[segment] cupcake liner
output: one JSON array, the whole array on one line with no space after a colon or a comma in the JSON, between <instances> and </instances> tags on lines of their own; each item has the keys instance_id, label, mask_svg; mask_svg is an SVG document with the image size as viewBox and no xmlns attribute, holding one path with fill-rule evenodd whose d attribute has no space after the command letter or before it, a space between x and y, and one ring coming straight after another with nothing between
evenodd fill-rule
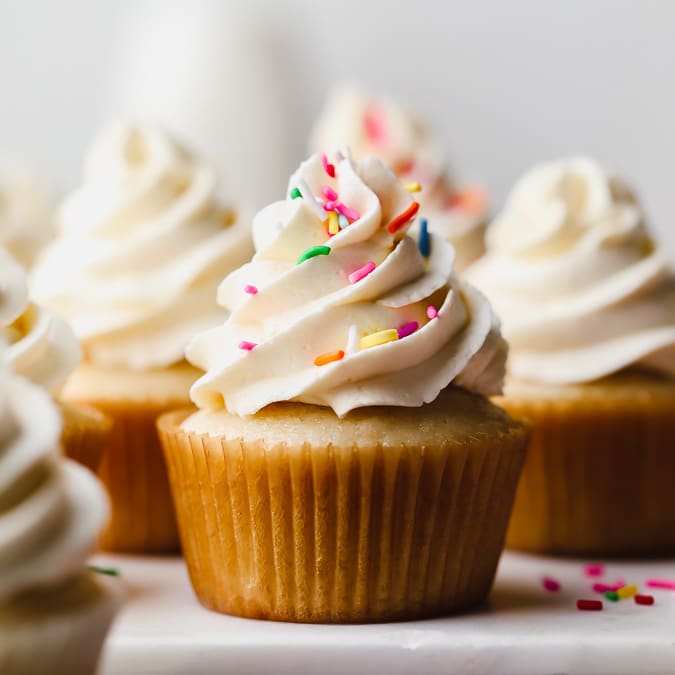
<instances>
[{"instance_id":1,"label":"cupcake liner","mask_svg":"<svg viewBox=\"0 0 675 675\"><path fill-rule=\"evenodd\" d=\"M101 412L89 406L78 404L60 402L59 406L63 417L63 428L61 438L61 444L65 455L81 464L93 472L97 471L103 451L112 427L112 420Z\"/></svg>"},{"instance_id":2,"label":"cupcake liner","mask_svg":"<svg viewBox=\"0 0 675 675\"><path fill-rule=\"evenodd\" d=\"M90 573L83 572L80 576L57 589L42 589L31 592L4 604L0 609L0 672L6 675L91 675L95 672L102 645L121 599L121 593L110 584L104 584L93 578Z\"/></svg>"},{"instance_id":3,"label":"cupcake liner","mask_svg":"<svg viewBox=\"0 0 675 675\"><path fill-rule=\"evenodd\" d=\"M526 442L525 428L514 425L512 432L492 437L477 433L468 443L388 447L377 445L315 447L224 438L185 432L178 426L188 413L178 411L162 416L158 424L169 471L184 552L192 584L202 605L217 611L246 617L309 622L364 622L409 619L445 614L481 602L492 586Z\"/></svg>"},{"instance_id":4,"label":"cupcake liner","mask_svg":"<svg viewBox=\"0 0 675 675\"><path fill-rule=\"evenodd\" d=\"M533 434L517 492L507 538L507 547L541 553L616 556L675 553L675 502L673 498L673 478L675 471L675 384L660 384L657 389L641 383L609 385L595 385L591 395L582 388L579 393L537 399L508 397L497 401L515 417L528 419L533 425Z\"/></svg>"}]
</instances>

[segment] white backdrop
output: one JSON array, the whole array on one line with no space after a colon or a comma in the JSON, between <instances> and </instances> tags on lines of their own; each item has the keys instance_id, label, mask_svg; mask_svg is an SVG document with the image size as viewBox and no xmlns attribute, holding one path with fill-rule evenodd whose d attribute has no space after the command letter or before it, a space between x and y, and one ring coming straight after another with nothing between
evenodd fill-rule
<instances>
[{"instance_id":1,"label":"white backdrop","mask_svg":"<svg viewBox=\"0 0 675 675\"><path fill-rule=\"evenodd\" d=\"M425 113L446 139L449 160L461 176L486 181L498 207L512 181L534 161L588 151L627 176L638 187L655 230L675 257L675 218L672 163L675 152L675 3L668 0L567 0L563 2L536 0L414 0L342 0L330 3L313 0L225 2L160 2L0 0L0 153L21 156L46 172L61 190L77 182L82 152L91 136L105 120L119 113L159 117L176 128L221 167L226 191L259 206L282 193L289 172L303 156L307 131L331 82L350 79L398 97Z\"/></svg>"}]
</instances>

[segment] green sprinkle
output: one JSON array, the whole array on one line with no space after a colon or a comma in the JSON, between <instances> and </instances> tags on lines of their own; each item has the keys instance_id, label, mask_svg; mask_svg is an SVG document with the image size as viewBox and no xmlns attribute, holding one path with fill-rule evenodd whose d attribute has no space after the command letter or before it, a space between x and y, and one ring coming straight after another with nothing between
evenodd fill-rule
<instances>
[{"instance_id":1,"label":"green sprinkle","mask_svg":"<svg viewBox=\"0 0 675 675\"><path fill-rule=\"evenodd\" d=\"M290 195L291 199L303 198L302 197L302 195L300 191L297 187L294 187L291 192Z\"/></svg>"},{"instance_id":2,"label":"green sprinkle","mask_svg":"<svg viewBox=\"0 0 675 675\"><path fill-rule=\"evenodd\" d=\"M606 591L604 594L607 599L611 601L616 602L619 600L619 595L614 591Z\"/></svg>"},{"instance_id":3,"label":"green sprinkle","mask_svg":"<svg viewBox=\"0 0 675 675\"><path fill-rule=\"evenodd\" d=\"M120 576L119 570L115 568L111 567L105 567L90 565L89 569L94 572L110 576Z\"/></svg>"},{"instance_id":4,"label":"green sprinkle","mask_svg":"<svg viewBox=\"0 0 675 675\"><path fill-rule=\"evenodd\" d=\"M323 255L328 255L331 251L330 247L323 245L320 245L311 247L301 254L297 261L297 264L300 264L305 261L316 256Z\"/></svg>"}]
</instances>

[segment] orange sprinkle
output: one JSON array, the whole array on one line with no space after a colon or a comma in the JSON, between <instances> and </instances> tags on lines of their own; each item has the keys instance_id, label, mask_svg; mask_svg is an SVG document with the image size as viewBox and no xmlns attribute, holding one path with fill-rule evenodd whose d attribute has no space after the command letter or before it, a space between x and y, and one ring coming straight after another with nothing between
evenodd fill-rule
<instances>
[{"instance_id":1,"label":"orange sprinkle","mask_svg":"<svg viewBox=\"0 0 675 675\"><path fill-rule=\"evenodd\" d=\"M314 360L314 365L318 366L322 366L332 362L341 360L345 356L345 352L342 350L335 351L329 352L318 355Z\"/></svg>"},{"instance_id":2,"label":"orange sprinkle","mask_svg":"<svg viewBox=\"0 0 675 675\"><path fill-rule=\"evenodd\" d=\"M485 208L486 198L485 192L478 188L468 188L457 192L450 197L447 203L447 208L452 209L460 209L468 212L474 214L480 213Z\"/></svg>"},{"instance_id":3,"label":"orange sprinkle","mask_svg":"<svg viewBox=\"0 0 675 675\"><path fill-rule=\"evenodd\" d=\"M407 209L392 220L388 226L388 231L393 234L411 220L415 215L419 209L419 202L413 201Z\"/></svg>"}]
</instances>

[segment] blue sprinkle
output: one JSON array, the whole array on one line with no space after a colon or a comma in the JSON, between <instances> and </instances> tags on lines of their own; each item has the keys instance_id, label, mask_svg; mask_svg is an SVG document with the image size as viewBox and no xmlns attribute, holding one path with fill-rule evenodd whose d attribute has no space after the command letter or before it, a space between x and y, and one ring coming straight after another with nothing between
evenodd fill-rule
<instances>
[{"instance_id":1,"label":"blue sprinkle","mask_svg":"<svg viewBox=\"0 0 675 675\"><path fill-rule=\"evenodd\" d=\"M420 221L420 226L418 242L419 251L424 258L429 257L430 253L430 239L428 231L428 224L426 218L422 218Z\"/></svg>"},{"instance_id":2,"label":"blue sprinkle","mask_svg":"<svg viewBox=\"0 0 675 675\"><path fill-rule=\"evenodd\" d=\"M348 220L344 215L340 213L338 216L338 222L340 229L344 229L345 228L349 225L349 221Z\"/></svg>"}]
</instances>

